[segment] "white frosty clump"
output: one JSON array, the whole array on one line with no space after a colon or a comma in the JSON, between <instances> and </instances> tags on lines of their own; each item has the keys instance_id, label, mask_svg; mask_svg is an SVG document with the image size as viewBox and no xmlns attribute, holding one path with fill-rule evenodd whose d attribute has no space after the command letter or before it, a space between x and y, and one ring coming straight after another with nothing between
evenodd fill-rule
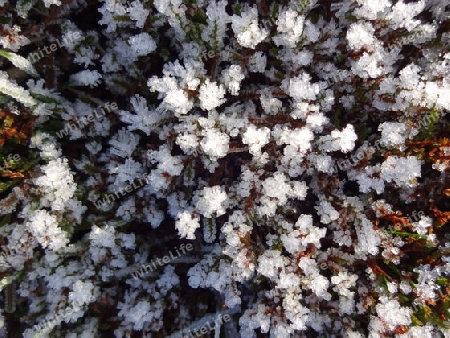
<instances>
[{"instance_id":1,"label":"white frosty clump","mask_svg":"<svg viewBox=\"0 0 450 338\"><path fill-rule=\"evenodd\" d=\"M263 28L261 29L258 25L258 15L257 10L254 6L242 12L241 16L233 15L232 18L232 28L236 36L237 40L241 46L254 49L255 47L267 37L269 33L267 29Z\"/></svg>"},{"instance_id":2,"label":"white frosty clump","mask_svg":"<svg viewBox=\"0 0 450 338\"><path fill-rule=\"evenodd\" d=\"M319 240L324 237L327 231L327 228L321 228L313 226L313 222L312 215L308 215L303 214L299 218L295 225L295 226L299 231L301 238L301 243L305 249L307 244L314 244L318 249L321 245Z\"/></svg>"},{"instance_id":3,"label":"white frosty clump","mask_svg":"<svg viewBox=\"0 0 450 338\"><path fill-rule=\"evenodd\" d=\"M366 0L357 0L357 2L361 7L355 9L355 15L359 17L364 18L368 20L375 20L389 8L391 7L391 0L380 0L376 1Z\"/></svg>"},{"instance_id":4,"label":"white frosty clump","mask_svg":"<svg viewBox=\"0 0 450 338\"><path fill-rule=\"evenodd\" d=\"M110 226L106 226L105 228L101 228L95 225L94 224L91 231L89 236L91 243L92 247L98 246L99 247L106 247L111 248L115 247L115 232L114 228Z\"/></svg>"},{"instance_id":5,"label":"white frosty clump","mask_svg":"<svg viewBox=\"0 0 450 338\"><path fill-rule=\"evenodd\" d=\"M379 41L375 38L373 34L374 34L375 30L371 24L367 22L362 23L355 23L351 25L347 33L347 38L349 43L349 47L355 50L359 50L363 47L367 47L370 49L374 49L378 44L379 46Z\"/></svg>"},{"instance_id":6,"label":"white frosty clump","mask_svg":"<svg viewBox=\"0 0 450 338\"><path fill-rule=\"evenodd\" d=\"M392 29L405 28L409 31L413 30L416 27L421 24L421 20L414 20L413 18L424 10L427 3L423 0L411 3L406 3L403 1L398 1L392 8L392 12L386 17L392 22Z\"/></svg>"},{"instance_id":7,"label":"white frosty clump","mask_svg":"<svg viewBox=\"0 0 450 338\"><path fill-rule=\"evenodd\" d=\"M338 275L331 277L331 283L335 285L333 289L337 291L339 295L339 304L340 312L343 313L350 314L354 312L355 302L354 298L355 296L355 292L350 291L350 288L354 287L357 280L358 276L354 274L351 274L345 271L339 271Z\"/></svg>"},{"instance_id":8,"label":"white frosty clump","mask_svg":"<svg viewBox=\"0 0 450 338\"><path fill-rule=\"evenodd\" d=\"M251 57L249 61L249 71L252 72L259 72L263 73L265 69L267 61L267 58L264 53L260 52L255 52Z\"/></svg>"},{"instance_id":9,"label":"white frosty clump","mask_svg":"<svg viewBox=\"0 0 450 338\"><path fill-rule=\"evenodd\" d=\"M199 100L200 98L200 108L207 110L212 110L216 108L225 102L224 96L225 94L225 90L222 85L218 86L215 82L210 82L209 79L200 87Z\"/></svg>"},{"instance_id":10,"label":"white frosty clump","mask_svg":"<svg viewBox=\"0 0 450 338\"><path fill-rule=\"evenodd\" d=\"M67 159L62 160L58 158L59 159L52 160L46 165L41 168L45 175L40 177L35 180L36 184L41 187L42 191L46 195L42 198L41 203L47 202L53 210L62 210L66 204L73 195L76 189L76 185L73 180L73 176L70 171Z\"/></svg>"},{"instance_id":11,"label":"white frosty clump","mask_svg":"<svg viewBox=\"0 0 450 338\"><path fill-rule=\"evenodd\" d=\"M180 147L186 154L190 155L194 153L199 143L198 138L196 135L188 134L179 134L177 137L176 142Z\"/></svg>"},{"instance_id":12,"label":"white frosty clump","mask_svg":"<svg viewBox=\"0 0 450 338\"><path fill-rule=\"evenodd\" d=\"M284 264L283 259L279 251L272 250L268 250L258 259L258 263L257 271L264 276L274 280L278 279L278 270L284 268Z\"/></svg>"},{"instance_id":13,"label":"white frosty clump","mask_svg":"<svg viewBox=\"0 0 450 338\"><path fill-rule=\"evenodd\" d=\"M385 295L380 298L380 304L376 305L376 310L381 320L388 325L389 330L393 329L399 325L408 325L412 322L411 317L412 311L408 308L401 307L397 300L389 300Z\"/></svg>"},{"instance_id":14,"label":"white frosty clump","mask_svg":"<svg viewBox=\"0 0 450 338\"><path fill-rule=\"evenodd\" d=\"M239 90L240 86L240 82L245 78L244 72L243 74L242 69L239 65L231 65L230 67L222 72L223 80L223 81L228 89L232 95L238 95Z\"/></svg>"},{"instance_id":15,"label":"white frosty clump","mask_svg":"<svg viewBox=\"0 0 450 338\"><path fill-rule=\"evenodd\" d=\"M139 141L139 136L132 133L122 128L109 142L112 146L111 150L111 154L124 158L130 157L137 145Z\"/></svg>"},{"instance_id":16,"label":"white frosty clump","mask_svg":"<svg viewBox=\"0 0 450 338\"><path fill-rule=\"evenodd\" d=\"M129 305L124 307L119 313L118 315L124 317L133 324L133 328L136 330L142 330L145 323L151 321L153 317L157 315L157 313L152 313L150 304L146 300L141 300L134 306L130 307Z\"/></svg>"},{"instance_id":17,"label":"white frosty clump","mask_svg":"<svg viewBox=\"0 0 450 338\"><path fill-rule=\"evenodd\" d=\"M433 225L433 221L432 218L425 216L421 216L421 219L417 222L412 222L412 226L414 231L415 231L419 234L427 234L428 232L428 228L429 228Z\"/></svg>"},{"instance_id":18,"label":"white frosty clump","mask_svg":"<svg viewBox=\"0 0 450 338\"><path fill-rule=\"evenodd\" d=\"M188 239L194 239L196 238L195 233L196 229L200 227L199 218L195 216L193 216L191 212L185 211L181 212L178 216L179 219L175 222L175 226L177 229L180 235L180 237Z\"/></svg>"},{"instance_id":19,"label":"white frosty clump","mask_svg":"<svg viewBox=\"0 0 450 338\"><path fill-rule=\"evenodd\" d=\"M45 7L50 7L52 5L57 5L57 6L61 5L61 1L57 0L44 0L44 3Z\"/></svg>"},{"instance_id":20,"label":"white frosty clump","mask_svg":"<svg viewBox=\"0 0 450 338\"><path fill-rule=\"evenodd\" d=\"M354 148L357 137L353 125L349 124L343 129L343 131L342 132L338 131L332 131L331 136L334 140L335 144L339 147L339 150L345 153L350 151Z\"/></svg>"},{"instance_id":21,"label":"white frosty clump","mask_svg":"<svg viewBox=\"0 0 450 338\"><path fill-rule=\"evenodd\" d=\"M10 335L11 319L19 318L23 336L88 337L185 337L197 334L248 338L261 337L440 337L449 333L438 324L447 320L441 308L450 258L444 255L449 245L443 227L450 160L450 146L446 135L450 106L449 0L344 0L256 1L110 0L92 1L28 0L0 1L1 13L0 130L0 291L5 301L0 312L0 337ZM419 311L427 306L419 328L410 318ZM427 248L433 249L433 261L427 258ZM70 315L64 310L79 306ZM110 326L101 322L108 316Z\"/></svg>"},{"instance_id":22,"label":"white frosty clump","mask_svg":"<svg viewBox=\"0 0 450 338\"><path fill-rule=\"evenodd\" d=\"M316 83L311 84L311 76L307 73L303 73L295 78L290 79L289 88L289 93L296 101L309 100L315 100L317 95L319 94L320 89L320 85Z\"/></svg>"},{"instance_id":23,"label":"white frosty clump","mask_svg":"<svg viewBox=\"0 0 450 338\"><path fill-rule=\"evenodd\" d=\"M278 113L281 109L282 108L282 104L281 100L278 99L273 97L269 91L268 91L261 93L260 99L262 107L267 114L274 114Z\"/></svg>"},{"instance_id":24,"label":"white frosty clump","mask_svg":"<svg viewBox=\"0 0 450 338\"><path fill-rule=\"evenodd\" d=\"M30 218L26 225L27 228L36 239L43 248L47 248L47 247L51 250L57 250L65 247L69 240L68 239L65 232L58 226L57 218L44 210L39 210L32 213Z\"/></svg>"},{"instance_id":25,"label":"white frosty clump","mask_svg":"<svg viewBox=\"0 0 450 338\"><path fill-rule=\"evenodd\" d=\"M266 127L261 128L257 129L255 125L250 125L247 130L243 135L242 139L244 144L248 144L250 146L249 150L252 155L257 156L261 155L261 149L264 145L268 143L270 138L270 130Z\"/></svg>"},{"instance_id":26,"label":"white frosty clump","mask_svg":"<svg viewBox=\"0 0 450 338\"><path fill-rule=\"evenodd\" d=\"M394 156L390 156L382 163L381 168L381 178L387 182L394 182L398 185L402 187L413 187L417 185L417 180L416 178L421 176L421 161L414 156L409 156L405 158L401 157Z\"/></svg>"},{"instance_id":27,"label":"white frosty clump","mask_svg":"<svg viewBox=\"0 0 450 338\"><path fill-rule=\"evenodd\" d=\"M90 303L93 295L94 287L93 283L90 281L84 281L78 280L73 286L73 291L69 292L69 300L74 303L81 305Z\"/></svg>"},{"instance_id":28,"label":"white frosty clump","mask_svg":"<svg viewBox=\"0 0 450 338\"><path fill-rule=\"evenodd\" d=\"M279 204L285 204L290 190L290 187L287 181L286 176L281 173L276 173L273 177L267 178L263 183L263 191L266 195L270 197L277 198Z\"/></svg>"},{"instance_id":29,"label":"white frosty clump","mask_svg":"<svg viewBox=\"0 0 450 338\"><path fill-rule=\"evenodd\" d=\"M273 39L276 45L285 45L294 48L299 40L303 32L304 16L300 15L295 11L290 8L280 14L277 20L277 29L280 34Z\"/></svg>"},{"instance_id":30,"label":"white frosty clump","mask_svg":"<svg viewBox=\"0 0 450 338\"><path fill-rule=\"evenodd\" d=\"M382 132L381 137L381 144L387 147L398 147L403 148L405 140L407 136L406 134L407 130L405 123L384 122L380 125L378 129Z\"/></svg>"},{"instance_id":31,"label":"white frosty clump","mask_svg":"<svg viewBox=\"0 0 450 338\"><path fill-rule=\"evenodd\" d=\"M146 20L150 12L150 11L146 9L141 1L136 0L132 2L131 2L130 6L126 9L129 14L131 19L136 21L136 26L140 28L143 28ZM143 33L140 35L145 34L147 33Z\"/></svg>"},{"instance_id":32,"label":"white frosty clump","mask_svg":"<svg viewBox=\"0 0 450 338\"><path fill-rule=\"evenodd\" d=\"M298 128L294 130L283 129L279 136L279 143L286 144L294 146L302 152L306 152L305 151L311 148L311 142L314 138L314 135L311 130L307 127L301 127L303 128Z\"/></svg>"},{"instance_id":33,"label":"white frosty clump","mask_svg":"<svg viewBox=\"0 0 450 338\"><path fill-rule=\"evenodd\" d=\"M31 41L27 37L20 34L21 28L17 25L11 26L7 24L3 26L3 32L0 38L0 42L4 48L6 48L16 52L23 46L29 44Z\"/></svg>"},{"instance_id":34,"label":"white frosty clump","mask_svg":"<svg viewBox=\"0 0 450 338\"><path fill-rule=\"evenodd\" d=\"M318 213L321 217L321 221L323 224L327 224L338 219L339 218L339 214L335 208L327 201L321 201L319 205L320 206L315 207Z\"/></svg>"},{"instance_id":35,"label":"white frosty clump","mask_svg":"<svg viewBox=\"0 0 450 338\"><path fill-rule=\"evenodd\" d=\"M220 158L226 156L229 148L229 136L226 134L218 131L214 129L210 130L206 130L205 135L200 144L204 152L208 155L214 158Z\"/></svg>"},{"instance_id":36,"label":"white frosty clump","mask_svg":"<svg viewBox=\"0 0 450 338\"><path fill-rule=\"evenodd\" d=\"M71 80L73 81L75 85L84 86L95 87L99 85L101 81L102 75L96 70L90 71L92 70L84 70L71 76Z\"/></svg>"},{"instance_id":37,"label":"white frosty clump","mask_svg":"<svg viewBox=\"0 0 450 338\"><path fill-rule=\"evenodd\" d=\"M321 143L319 147L326 152L339 151L346 153L352 150L355 146L355 141L357 140L357 136L354 129L353 125L349 124L341 131L335 130L331 131L331 135L321 137Z\"/></svg>"},{"instance_id":38,"label":"white frosty clump","mask_svg":"<svg viewBox=\"0 0 450 338\"><path fill-rule=\"evenodd\" d=\"M375 255L379 252L380 238L377 232L373 227L373 223L364 215L361 215L356 224L356 233L358 238L358 242L355 248L355 252L358 254L364 255L368 254Z\"/></svg>"},{"instance_id":39,"label":"white frosty clump","mask_svg":"<svg viewBox=\"0 0 450 338\"><path fill-rule=\"evenodd\" d=\"M219 216L224 214L226 207L228 199L227 193L219 186L215 186L211 187L206 187L201 191L199 192L197 200L196 207L199 212L206 217Z\"/></svg>"},{"instance_id":40,"label":"white frosty clump","mask_svg":"<svg viewBox=\"0 0 450 338\"><path fill-rule=\"evenodd\" d=\"M179 89L176 89L169 92L168 93L165 98L164 101L168 106L176 112L180 114L186 114L193 107L193 103L191 102L190 101L187 95L183 90Z\"/></svg>"},{"instance_id":41,"label":"white frosty clump","mask_svg":"<svg viewBox=\"0 0 450 338\"><path fill-rule=\"evenodd\" d=\"M156 44L152 37L147 33L140 33L140 34L130 37L128 41L130 45L131 49L131 50L134 54L135 57L143 56L148 54L152 52L156 49Z\"/></svg>"}]
</instances>

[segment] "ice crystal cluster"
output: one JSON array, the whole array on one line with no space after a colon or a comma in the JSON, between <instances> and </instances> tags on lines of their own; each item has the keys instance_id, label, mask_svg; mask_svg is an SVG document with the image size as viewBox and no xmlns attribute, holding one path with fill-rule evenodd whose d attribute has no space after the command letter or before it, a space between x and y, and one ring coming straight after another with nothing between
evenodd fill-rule
<instances>
[{"instance_id":1,"label":"ice crystal cluster","mask_svg":"<svg viewBox=\"0 0 450 338\"><path fill-rule=\"evenodd\" d=\"M2 158L18 150L22 163L5 162L0 173L8 181L0 185L0 301L0 336L97 337L181 337L202 334L224 337L450 337L449 228L450 148L448 114L450 107L450 2L446 0L241 1L123 0L57 0L1 1L0 99L2 106L0 136ZM219 320L226 312L232 320ZM193 251L182 250L189 243Z\"/></svg>"}]
</instances>

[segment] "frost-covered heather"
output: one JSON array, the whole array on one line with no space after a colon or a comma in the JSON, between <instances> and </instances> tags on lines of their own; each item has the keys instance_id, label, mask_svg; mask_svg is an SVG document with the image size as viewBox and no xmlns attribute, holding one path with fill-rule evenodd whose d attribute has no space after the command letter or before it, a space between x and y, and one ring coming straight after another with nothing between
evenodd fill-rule
<instances>
[{"instance_id":1,"label":"frost-covered heather","mask_svg":"<svg viewBox=\"0 0 450 338\"><path fill-rule=\"evenodd\" d=\"M0 175L0 247L0 287L1 291L0 336L99 337L173 337L205 327L224 337L450 337L449 228L450 134L450 0L261 1L101 0L57 0L0 1L0 100L2 104L0 131ZM132 274L183 245L192 245L193 250L169 259L138 279ZM113 102L117 106L94 116L94 110ZM6 289L15 280L15 305ZM219 314L230 314L231 321L218 321ZM18 153L19 161L6 157Z\"/></svg>"}]
</instances>

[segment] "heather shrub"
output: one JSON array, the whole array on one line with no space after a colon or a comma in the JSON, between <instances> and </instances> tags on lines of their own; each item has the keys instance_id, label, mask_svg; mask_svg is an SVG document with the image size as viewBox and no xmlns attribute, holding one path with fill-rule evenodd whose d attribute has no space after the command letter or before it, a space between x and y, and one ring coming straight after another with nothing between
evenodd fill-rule
<instances>
[{"instance_id":1,"label":"heather shrub","mask_svg":"<svg viewBox=\"0 0 450 338\"><path fill-rule=\"evenodd\" d=\"M0 244L1 336L96 337L198 337L448 337L450 332L449 238L448 234L450 178L449 108L450 104L449 1L360 0L335 2L322 0L266 1L96 0L1 1L0 131Z\"/></svg>"}]
</instances>

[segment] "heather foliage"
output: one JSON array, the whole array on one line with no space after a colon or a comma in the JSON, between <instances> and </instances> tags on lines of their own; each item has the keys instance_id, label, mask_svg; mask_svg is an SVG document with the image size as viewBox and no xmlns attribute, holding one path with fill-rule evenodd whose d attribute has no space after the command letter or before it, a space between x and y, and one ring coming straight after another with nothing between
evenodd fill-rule
<instances>
[{"instance_id":1,"label":"heather foliage","mask_svg":"<svg viewBox=\"0 0 450 338\"><path fill-rule=\"evenodd\" d=\"M226 337L437 337L450 335L449 231L450 209L450 150L448 114L450 107L450 4L449 0L262 1L101 0L0 0L0 104L0 175L0 288L4 305L0 311L0 336L130 337L134 336L179 337L201 332Z\"/></svg>"}]
</instances>

